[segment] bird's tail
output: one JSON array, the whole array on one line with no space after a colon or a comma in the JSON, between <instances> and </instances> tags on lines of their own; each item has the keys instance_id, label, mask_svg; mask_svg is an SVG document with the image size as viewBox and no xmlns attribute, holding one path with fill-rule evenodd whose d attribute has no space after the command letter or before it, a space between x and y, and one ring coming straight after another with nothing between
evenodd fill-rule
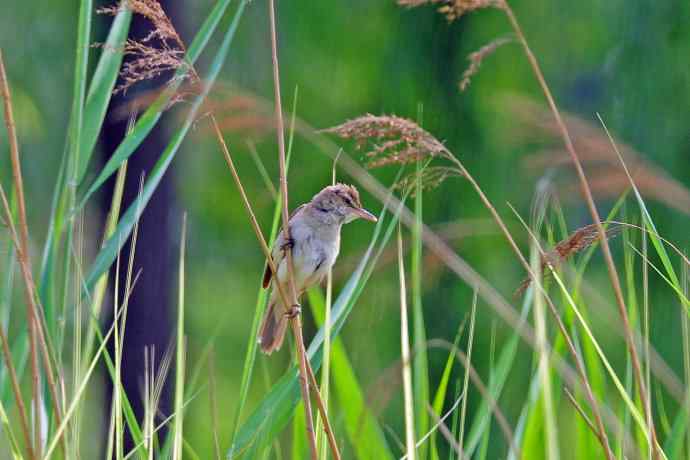
<instances>
[{"instance_id":1,"label":"bird's tail","mask_svg":"<svg viewBox=\"0 0 690 460\"><path fill-rule=\"evenodd\" d=\"M280 349L284 340L288 322L285 312L275 295L272 295L261 325L258 339L262 352L269 355L273 352Z\"/></svg>"}]
</instances>

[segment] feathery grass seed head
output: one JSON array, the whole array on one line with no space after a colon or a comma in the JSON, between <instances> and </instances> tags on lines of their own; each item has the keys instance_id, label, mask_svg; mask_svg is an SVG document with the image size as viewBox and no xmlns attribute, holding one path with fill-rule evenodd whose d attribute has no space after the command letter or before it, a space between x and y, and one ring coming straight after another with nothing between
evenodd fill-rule
<instances>
[{"instance_id":1,"label":"feathery grass seed head","mask_svg":"<svg viewBox=\"0 0 690 460\"><path fill-rule=\"evenodd\" d=\"M184 44L169 18L157 0L128 0L120 3L120 5L103 7L96 11L100 14L116 15L121 8L128 8L135 14L139 14L151 22L153 30L145 37L137 40L127 39L124 46L123 54L131 58L123 64L120 73L121 82L114 91L115 94L126 91L137 83L154 79L165 73L188 67L183 78L189 78L194 82L197 78L192 68L184 61L185 49Z\"/></svg>"},{"instance_id":2,"label":"feathery grass seed head","mask_svg":"<svg viewBox=\"0 0 690 460\"><path fill-rule=\"evenodd\" d=\"M561 241L551 250L543 254L541 258L541 266L542 276L546 277L549 272L545 270L549 265L555 268L572 256L589 247L600 239L596 224L590 224L578 229L567 238ZM608 241L620 233L622 229L622 225L610 224L606 230L606 237ZM516 291L516 296L521 296L531 283L531 279L528 276L520 285Z\"/></svg>"},{"instance_id":3,"label":"feathery grass seed head","mask_svg":"<svg viewBox=\"0 0 690 460\"><path fill-rule=\"evenodd\" d=\"M358 149L370 148L364 153L368 160L367 166L371 169L390 164L405 164L429 157L450 155L444 145L429 133L410 120L395 116L378 116L367 114L334 127L324 130L324 132L333 133L344 139L351 139L355 141Z\"/></svg>"},{"instance_id":4,"label":"feathery grass seed head","mask_svg":"<svg viewBox=\"0 0 690 460\"><path fill-rule=\"evenodd\" d=\"M513 41L513 39L509 37L501 37L493 40L476 51L468 55L467 59L470 61L469 67L463 72L462 77L459 83L459 88L461 92L465 91L471 82L472 78L479 70L483 60L494 52L503 45Z\"/></svg>"},{"instance_id":5,"label":"feathery grass seed head","mask_svg":"<svg viewBox=\"0 0 690 460\"><path fill-rule=\"evenodd\" d=\"M429 4L439 5L437 11L445 16L450 23L459 18L464 14L475 10L492 7L499 8L503 5L503 0L398 0L398 5L413 8Z\"/></svg>"}]
</instances>

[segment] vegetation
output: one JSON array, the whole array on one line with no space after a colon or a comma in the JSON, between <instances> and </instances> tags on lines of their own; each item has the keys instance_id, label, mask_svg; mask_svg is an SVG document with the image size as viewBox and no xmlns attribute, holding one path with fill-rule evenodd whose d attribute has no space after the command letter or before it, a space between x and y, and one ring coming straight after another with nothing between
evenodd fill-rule
<instances>
[{"instance_id":1,"label":"vegetation","mask_svg":"<svg viewBox=\"0 0 690 460\"><path fill-rule=\"evenodd\" d=\"M60 165L49 172L53 193L31 180L48 174L39 162L30 161L31 98L12 77L13 47L3 45L0 51L0 80L5 128L0 175L0 277L0 459L159 458L559 459L626 458L681 459L690 457L690 349L687 239L690 210L686 155L664 144L686 169L667 174L650 159L611 135L608 116L585 117L561 111L535 50L510 0L403 0L376 8L355 35L386 35L383 14L421 23L416 42L432 29L458 33L488 25L488 43L468 55L469 64L431 92L431 110L418 84L404 97L415 102L377 106L372 94L360 95L359 79L345 96L326 83L294 87L288 108L282 107L281 88L308 64L308 48L297 53L288 46L303 15L270 1L219 0L209 5L188 44L158 0L128 0L96 9L91 0L79 5L69 118ZM352 180L363 192L363 203L380 211L374 230L344 231L342 255L324 287L310 290L300 314L291 318L292 340L270 359L257 353L257 332L268 294L260 285L264 258L274 271L269 248L294 206L335 180ZM122 385L131 294L149 280L134 256L152 250L139 242L140 222L163 179L176 166L186 212L179 212L174 340L159 363L154 348L142 349L146 366L138 395ZM261 21L266 65L267 96L239 86L243 78L223 71L230 55L243 55L253 44L239 32L246 19ZM104 164L98 162L99 139L107 117L120 116L110 106L114 96L137 90L125 110L130 123L124 138ZM156 159L130 204L123 197L129 162L143 153ZM463 116L476 117L477 134L459 125L457 113L439 110L453 98L470 101ZM143 151L142 144L162 122L175 129L162 151ZM112 18L105 41L99 44L92 21L96 12ZM304 101L307 113L342 103L350 115L338 118L324 110L320 118L301 116ZM519 175L508 155L518 150L538 178ZM128 38L132 20L146 20L152 32L141 39ZM361 36L351 36L355 58L376 61L376 51L358 47ZM323 14L342 18L349 6L312 5ZM279 294L287 306L298 303L293 287ZM99 220L95 209L108 195L107 216ZM470 140L440 137L446 126ZM109 401L104 405L104 380L113 386ZM497 90L514 76L511 95ZM136 89L164 77L161 88ZM144 399L143 414L135 411L134 397ZM506 124L492 114L497 110L511 118ZM534 92L534 101L514 92ZM403 92L408 75L397 80Z\"/></svg>"}]
</instances>

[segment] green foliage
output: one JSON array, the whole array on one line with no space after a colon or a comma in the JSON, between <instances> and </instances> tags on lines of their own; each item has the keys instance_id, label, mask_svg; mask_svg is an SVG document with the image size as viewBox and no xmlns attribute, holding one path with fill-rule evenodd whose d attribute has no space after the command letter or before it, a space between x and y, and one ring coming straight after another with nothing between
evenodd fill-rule
<instances>
[{"instance_id":1,"label":"green foliage","mask_svg":"<svg viewBox=\"0 0 690 460\"><path fill-rule=\"evenodd\" d=\"M255 155L261 169L257 174L244 150L246 137L262 152L275 150L264 134L274 128L264 101L270 72L265 4L242 0L229 15L231 0L181 3L179 14L194 37L183 60L202 69L202 90L164 117L188 69L183 67L141 115L106 164L98 164L99 143L133 15L120 9L103 35L91 0L77 2L39 0L29 8L17 0L10 0L0 41L10 74L27 194L32 257L40 250L36 280L50 362L60 383L62 420L54 410L44 375L40 381L45 434L44 458L215 458L213 431L218 430L219 450L230 458L308 458L305 423L295 366L284 369L283 355L257 360L256 334L268 292L256 286L263 260L205 124L205 103L210 97L260 223L272 221L269 245L279 230L280 208L267 186L275 175L275 155ZM545 293L530 285L522 299L508 299L525 273L512 252L494 235L495 221L485 225L486 210L461 177L426 191L418 180L410 211L384 201L394 172L360 170L345 149L337 176L359 186L367 209L381 201L384 210L374 231L358 223L343 229L342 251L334 272L328 377L333 385L328 409L343 458L390 459L398 457L404 425L399 367L384 380L387 399L372 401L372 377L400 361L397 295L390 268L390 238L399 221L409 228L413 396L418 460L516 458L498 425L495 410L504 416L523 459L603 459L601 444L591 426L594 416L573 366L578 358L604 415L610 444L618 458L648 457L649 427L597 244L543 267ZM689 398L683 393L690 382L687 269L687 156L685 115L690 99L686 77L690 7L679 2L650 10L644 6L535 1L513 6L561 107L581 113L567 120L607 226L622 225L624 235L611 241L617 268L624 277L626 302L646 375L661 458L684 459L690 455ZM396 113L412 119L423 102L427 114L423 126L461 159L502 216L506 199L525 215L532 186L549 197L533 208L540 224L520 225L518 214L505 222L520 248L532 248L532 269L542 264L532 230L546 251L588 222L586 209L572 187L548 121L528 115L529 106L503 104L502 93L536 89L521 47L511 46L485 59L470 88L459 96L455 90L469 52L508 31L503 11L474 12L451 24L432 7L407 10L385 2L360 9L339 1L328 3L298 2L278 10L278 34L283 86L300 84L300 118L292 104L289 148L291 209L325 185L335 147L308 126L325 127L361 113ZM181 250L174 368L174 414L138 420L123 386L115 384L119 410L103 415L101 380L117 381L122 370L121 329L98 323L109 303L108 274L171 165L175 164L180 206L189 211L191 232ZM0 223L0 323L29 408L30 351L17 258L2 215ZM27 458L7 361L0 361L0 458ZM317 372L324 358L325 301L319 289L308 292L312 315L304 315L310 362ZM127 163L134 155L154 155L156 162L130 207L119 213ZM452 277L443 250L470 266L494 291L469 310L467 301L475 287ZM103 231L95 211L107 182L119 171L109 219ZM162 152L140 152L143 140L161 123L173 134ZM488 392L484 395L456 362L456 350L467 354ZM544 303L552 300L578 352L574 359ZM205 373L213 350L217 350L218 396L210 399ZM623 142L597 134L600 126L588 119L599 110ZM253 375L258 362L279 379L261 385ZM449 353L428 353L429 339L449 343L456 336ZM0 154L0 183L11 193L10 169ZM497 322L494 301L511 307L508 322ZM470 338L462 341L456 326L471 315ZM130 430L136 448L123 452L123 431ZM118 334L115 355L105 344ZM439 427L429 408L438 416L451 412ZM108 432L110 448L95 433ZM6 152L4 128L0 137L0 152ZM320 458L333 458L322 443ZM38 22L35 11L54 20ZM209 416L220 413L217 428Z\"/></svg>"}]
</instances>

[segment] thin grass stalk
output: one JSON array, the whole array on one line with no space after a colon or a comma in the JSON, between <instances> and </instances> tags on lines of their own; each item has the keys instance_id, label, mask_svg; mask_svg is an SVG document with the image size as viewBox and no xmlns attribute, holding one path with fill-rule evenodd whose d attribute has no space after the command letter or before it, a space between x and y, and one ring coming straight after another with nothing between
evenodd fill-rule
<instances>
[{"instance_id":1,"label":"thin grass stalk","mask_svg":"<svg viewBox=\"0 0 690 460\"><path fill-rule=\"evenodd\" d=\"M30 352L31 356L33 400L36 408L35 413L39 414L40 387L37 349L39 345L47 378L47 382L57 423L61 423L61 411L48 348L42 325L37 315L36 290L32 274L29 250L29 237L23 186L23 182L16 129L14 121L10 90L1 49L0 51L0 91L4 102L5 120L10 146L10 155L12 166L12 172L18 207L20 229L18 239L16 229L12 232L19 262L25 285L25 296L27 304L27 318L29 325ZM5 198L3 205L5 209L7 224L13 225L12 214ZM37 438L36 455L40 456L40 440ZM60 443L64 454L66 449L63 439Z\"/></svg>"},{"instance_id":2,"label":"thin grass stalk","mask_svg":"<svg viewBox=\"0 0 690 460\"><path fill-rule=\"evenodd\" d=\"M413 346L418 350L415 354L413 365L413 384L415 388L414 397L415 419L415 428L417 433L423 433L429 430L429 418L426 408L430 400L429 379L429 371L427 351L422 345L426 343L426 335L422 296L423 248L421 236L423 217L423 186L421 178L421 173L428 163L418 159L415 164L417 179L414 184L414 205L415 223L412 229L411 239L412 243L410 276L411 282L412 310L412 336ZM424 444L419 451L419 457L424 460L428 457L430 449ZM418 110L418 119L421 119L421 104Z\"/></svg>"},{"instance_id":3,"label":"thin grass stalk","mask_svg":"<svg viewBox=\"0 0 690 460\"><path fill-rule=\"evenodd\" d=\"M646 365L645 368L645 375L646 387L651 390L651 376L650 343L650 325L649 302L649 272L648 265L644 262L647 258L648 249L646 232L642 232L642 250L644 255L642 261L642 273L643 317L643 334L644 356ZM654 424L652 418L651 395L647 402L648 406L646 410L647 421L648 425ZM653 451L653 447L649 445L648 457L652 459Z\"/></svg>"},{"instance_id":4,"label":"thin grass stalk","mask_svg":"<svg viewBox=\"0 0 690 460\"><path fill-rule=\"evenodd\" d=\"M32 401L33 413L37 415L41 412L38 406L40 387L38 361L36 347L36 324L35 303L29 286L30 274L26 270L29 255L28 250L28 228L26 224L26 211L23 187L23 183L16 130L13 114L11 97L2 54L0 49L0 90L2 94L5 116L5 122L10 148L10 155L14 188L17 199L19 220L19 246L17 254L26 284L25 292L27 312L27 318L29 334L32 390ZM40 442L37 437L33 442L36 455L40 456Z\"/></svg>"},{"instance_id":5,"label":"thin grass stalk","mask_svg":"<svg viewBox=\"0 0 690 460\"><path fill-rule=\"evenodd\" d=\"M99 327L98 320L109 281L109 272L102 275L95 285L90 306L88 327L85 342L84 355L87 363L94 346L96 335L95 329ZM125 160L120 167L117 174L109 212L107 218L101 246L112 236L116 229L119 217L124 189L124 182L126 175L128 162Z\"/></svg>"},{"instance_id":6,"label":"thin grass stalk","mask_svg":"<svg viewBox=\"0 0 690 460\"><path fill-rule=\"evenodd\" d=\"M445 423L444 419L439 417L434 410L433 407L427 404L427 412L432 418L435 423L434 428L439 430L452 448L451 456L453 452L457 453L460 460L465 457L462 449L455 437L454 433L449 429ZM451 412L449 412L445 415L450 415ZM457 406L457 402L455 405Z\"/></svg>"},{"instance_id":7,"label":"thin grass stalk","mask_svg":"<svg viewBox=\"0 0 690 460\"><path fill-rule=\"evenodd\" d=\"M174 425L174 436L173 459L178 460L182 459L182 454L183 412L183 405L185 374L185 339L184 335L185 281L185 255L187 223L187 214L184 212L180 242L179 268L178 281L178 306L176 356L175 400L174 406L176 415Z\"/></svg>"},{"instance_id":8,"label":"thin grass stalk","mask_svg":"<svg viewBox=\"0 0 690 460\"><path fill-rule=\"evenodd\" d=\"M431 436L435 433L437 429L441 429L441 426L444 425L446 419L456 412L457 407L459 406L465 395L461 394L456 399L452 406L442 416L436 412L435 408L429 405L427 407L428 412L433 419L435 423L426 434L417 441L415 447L418 448ZM457 443L451 431L451 436L447 438L452 447ZM408 458L406 454L400 460L404 460ZM457 453L459 449L455 449ZM450 357L453 357L452 353Z\"/></svg>"},{"instance_id":9,"label":"thin grass stalk","mask_svg":"<svg viewBox=\"0 0 690 460\"><path fill-rule=\"evenodd\" d=\"M467 361L471 364L476 317L477 299L477 292L475 289L473 297L470 320L468 341L467 350ZM464 397L463 400L460 411L458 444L459 448L458 453L458 460L463 456L464 447L465 420L468 397ZM465 366L465 372L463 382L463 395L467 396L469 390L469 374L470 376L469 366Z\"/></svg>"},{"instance_id":10,"label":"thin grass stalk","mask_svg":"<svg viewBox=\"0 0 690 460\"><path fill-rule=\"evenodd\" d=\"M119 325L120 310L119 291L120 257L118 252L115 269L114 296L114 318L113 322L114 338L114 363L115 367L114 386L113 400L115 432L115 438L114 447L116 460L122 460L123 456L124 443L121 394L122 390L120 385L121 379L121 353Z\"/></svg>"},{"instance_id":11,"label":"thin grass stalk","mask_svg":"<svg viewBox=\"0 0 690 460\"><path fill-rule=\"evenodd\" d=\"M680 313L682 317L683 343L683 361L684 375L686 387L690 386L690 322L687 314L681 309ZM684 291L687 297L688 291L688 266L686 265L683 269L683 275L682 279ZM690 456L690 430L685 431L686 456ZM690 402L690 390L686 397L685 407L687 407ZM645 262L644 266L646 269L647 265Z\"/></svg>"},{"instance_id":12,"label":"thin grass stalk","mask_svg":"<svg viewBox=\"0 0 690 460\"><path fill-rule=\"evenodd\" d=\"M495 388L498 370L495 357L496 345L496 321L493 319L491 328L490 341L489 364L490 364L489 383L489 389ZM488 426L484 431L479 442L479 452L477 455L476 460L486 460L490 434L490 418L487 422Z\"/></svg>"},{"instance_id":13,"label":"thin grass stalk","mask_svg":"<svg viewBox=\"0 0 690 460\"><path fill-rule=\"evenodd\" d=\"M240 421L247 397L252 377L257 348L257 334L262 315L266 306L267 293L260 284L255 309L254 317L251 328L252 332L248 340L241 380L239 398L239 402L235 412L233 427L233 432L230 445L232 450L240 425ZM269 244L273 245L279 228L280 212L280 195L276 192L273 197L276 201L269 239ZM293 114L291 120L290 136L288 144L287 161L286 167L289 168L294 137L294 124L298 97L298 90L296 86L293 98ZM256 155L257 167L261 165L260 169L264 169L260 157ZM264 238L259 233L256 238ZM271 182L267 174L266 179ZM228 164L232 164L231 159Z\"/></svg>"},{"instance_id":14,"label":"thin grass stalk","mask_svg":"<svg viewBox=\"0 0 690 460\"><path fill-rule=\"evenodd\" d=\"M2 326L0 326L0 345L3 357L10 379L11 384L19 414L20 423L24 439L27 456L31 459L35 458L29 427L28 419L25 405L22 396L17 375L12 359L6 334ZM4 192L2 196L4 198Z\"/></svg>"},{"instance_id":15,"label":"thin grass stalk","mask_svg":"<svg viewBox=\"0 0 690 460\"><path fill-rule=\"evenodd\" d=\"M0 400L0 426L5 434L8 440L9 445L10 445L9 449L15 459L20 460L22 459L21 451L19 443L15 436L6 410L2 402Z\"/></svg>"},{"instance_id":16,"label":"thin grass stalk","mask_svg":"<svg viewBox=\"0 0 690 460\"><path fill-rule=\"evenodd\" d=\"M279 68L277 50L277 40L275 10L275 0L268 0L273 76L275 103L275 114L277 125L276 129L279 151L280 183L282 202L282 211L283 229L286 239L290 240L289 229L288 192L285 159L285 146L283 117L280 88ZM291 320L292 327L299 356L300 380L307 425L306 428L313 460L316 460L318 455L315 438L309 393L309 385L306 368L310 365L307 358L302 335L301 319L299 315L295 315ZM298 306L294 281L294 269L292 259L292 251L290 247L286 252L286 257L291 303L286 305ZM318 386L313 388L316 397L319 401L319 408L324 408ZM328 415L324 412L320 414L324 421L324 426L329 427ZM339 457L336 445L331 445L334 457Z\"/></svg>"},{"instance_id":17,"label":"thin grass stalk","mask_svg":"<svg viewBox=\"0 0 690 460\"><path fill-rule=\"evenodd\" d=\"M328 418L320 418L323 422L323 430L326 435L327 441L333 455L334 460L340 460L341 458L337 445L336 439ZM313 387L318 389L319 385L312 368L309 364L306 368L309 377L310 383ZM319 414L327 414L327 409L324 405L323 398L315 398L319 412Z\"/></svg>"},{"instance_id":18,"label":"thin grass stalk","mask_svg":"<svg viewBox=\"0 0 690 460\"><path fill-rule=\"evenodd\" d=\"M72 402L65 412L64 418L57 428L52 441L49 444L45 454L45 459L49 459L57 446L58 440L62 439L62 435L67 427L66 426L73 414L79 404L79 402L88 385L91 376L96 367L101 355L104 351L107 344L108 340L114 331L114 324L108 331L101 342L101 344L93 357L82 382L79 385ZM118 317L114 317L114 323L118 321Z\"/></svg>"},{"instance_id":19,"label":"thin grass stalk","mask_svg":"<svg viewBox=\"0 0 690 460\"><path fill-rule=\"evenodd\" d=\"M534 302L534 309L533 309L535 325L535 330L539 347L537 351L538 357L538 372L540 377L542 390L541 393L544 419L543 423L546 436L546 441L545 445L547 459L559 459L558 439L556 428L556 420L554 415L552 382L549 370L549 352L546 347L547 333L544 306L544 299L541 292L535 289L533 298ZM532 265L534 272L540 279L542 278L541 265L541 255L538 249L532 244Z\"/></svg>"},{"instance_id":20,"label":"thin grass stalk","mask_svg":"<svg viewBox=\"0 0 690 460\"><path fill-rule=\"evenodd\" d=\"M215 355L212 350L208 366L209 374L209 400L210 408L209 406L213 438L214 452L217 460L222 460L220 445L218 434L219 430L218 428L217 399L217 390L214 361L215 363Z\"/></svg>"},{"instance_id":21,"label":"thin grass stalk","mask_svg":"<svg viewBox=\"0 0 690 460\"><path fill-rule=\"evenodd\" d=\"M66 279L71 278L71 291L74 299L73 324L73 337L72 344L73 356L72 360L73 370L73 382L80 382L83 364L82 347L83 338L82 334L83 328L83 301L78 269L83 264L84 234L84 223L83 214L79 214L75 225L76 229L74 237L76 248L71 249L74 253L73 258L65 257L69 261L74 260L75 267L74 271L77 275L73 277L65 276ZM81 411L76 411L71 426L71 441L69 446L72 450L67 458L78 458L81 421ZM63 344L66 324L62 324L58 330L60 335L58 342ZM58 368L61 369L65 367L62 361L62 345L58 345L58 351L59 355ZM66 288L63 310L63 315L67 316L66 308L68 291ZM63 406L67 405L66 396L63 395ZM66 276L69 268L65 272Z\"/></svg>"},{"instance_id":22,"label":"thin grass stalk","mask_svg":"<svg viewBox=\"0 0 690 460\"><path fill-rule=\"evenodd\" d=\"M325 411L328 415L329 400L330 378L331 330L331 318L332 298L333 278L332 267L327 271L324 328L323 359L321 369L321 380L319 388L323 401L325 407ZM324 423L319 414L317 418L317 445L319 452L319 459L327 460L326 444L320 430L321 426ZM336 184L337 163L341 150L332 162L332 177L331 186Z\"/></svg>"},{"instance_id":23,"label":"thin grass stalk","mask_svg":"<svg viewBox=\"0 0 690 460\"><path fill-rule=\"evenodd\" d=\"M602 250L623 324L626 342L631 358L640 398L646 412L649 406L648 397L639 358L630 324L620 281L602 223L586 177L568 130L562 118L536 58L527 41L516 17L507 0L502 0L503 9L518 40L521 44L535 76L546 98L551 111L558 126L560 133L577 173L586 202L598 232ZM654 425L649 425L651 441L654 447L654 455L656 459L660 458ZM612 458L612 452L607 448L606 456ZM651 414L647 415L651 420Z\"/></svg>"},{"instance_id":24,"label":"thin grass stalk","mask_svg":"<svg viewBox=\"0 0 690 460\"><path fill-rule=\"evenodd\" d=\"M584 410L577 401L573 394L565 386L564 391L566 396L582 419L596 437L600 437L598 432L597 429L586 414Z\"/></svg>"},{"instance_id":25,"label":"thin grass stalk","mask_svg":"<svg viewBox=\"0 0 690 460\"><path fill-rule=\"evenodd\" d=\"M274 200L278 200L279 194L274 185L257 151L255 143L251 140L247 139L246 142L247 148L258 170L266 188L267 188L271 195Z\"/></svg>"},{"instance_id":26,"label":"thin grass stalk","mask_svg":"<svg viewBox=\"0 0 690 460\"><path fill-rule=\"evenodd\" d=\"M406 453L407 459L412 460L416 459L415 429L413 401L411 361L407 309L404 260L403 255L403 249L400 225L398 225L397 244L398 251L399 283L400 322L402 373L404 402L405 437Z\"/></svg>"}]
</instances>

